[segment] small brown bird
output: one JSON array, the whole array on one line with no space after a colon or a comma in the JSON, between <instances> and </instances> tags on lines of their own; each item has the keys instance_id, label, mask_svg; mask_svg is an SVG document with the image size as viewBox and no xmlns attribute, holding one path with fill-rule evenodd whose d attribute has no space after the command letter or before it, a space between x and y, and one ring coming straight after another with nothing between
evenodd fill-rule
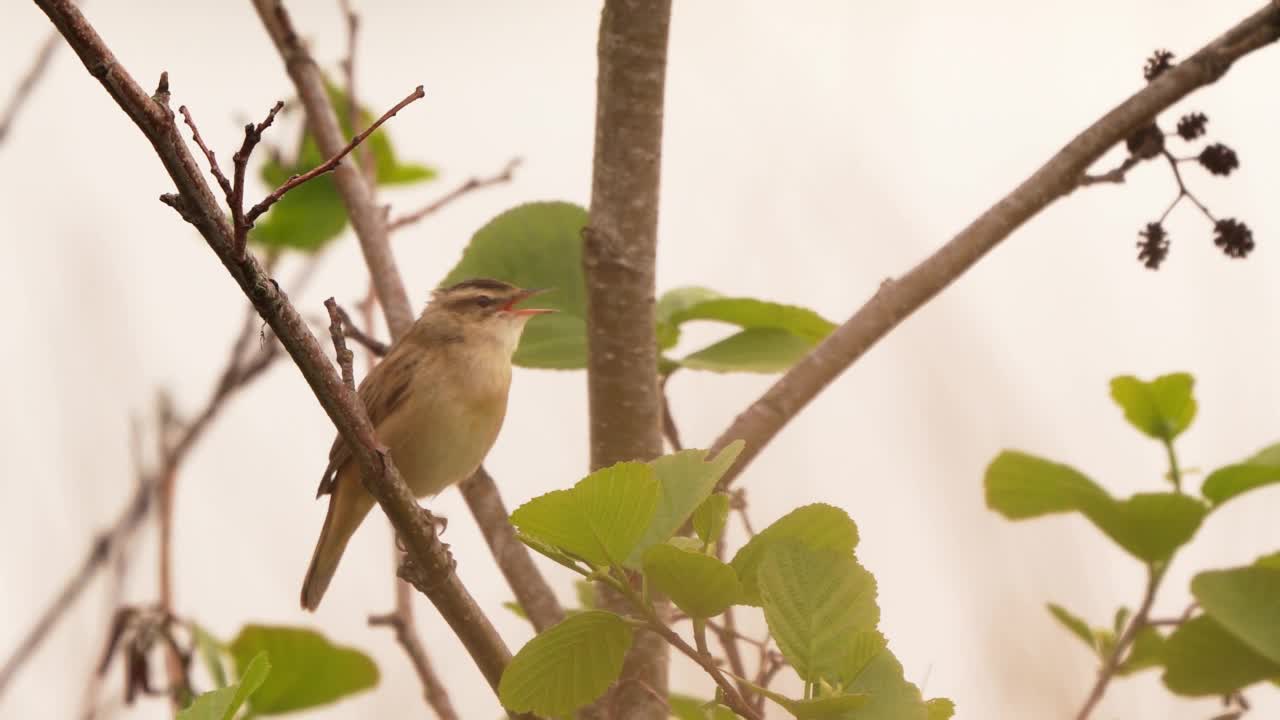
<instances>
[{"instance_id":1,"label":"small brown bird","mask_svg":"<svg viewBox=\"0 0 1280 720\"><path fill-rule=\"evenodd\" d=\"M439 290L408 332L391 347L385 358L368 373L358 390L380 442L387 447L403 478L417 497L432 496L474 474L495 441L505 416L511 375L511 359L528 319L550 309L518 309L515 305L538 292L479 277ZM349 540L375 503L365 489L349 449L340 435L334 442L317 495L331 494L328 512L302 588L301 605L314 611L325 593Z\"/></svg>"}]
</instances>

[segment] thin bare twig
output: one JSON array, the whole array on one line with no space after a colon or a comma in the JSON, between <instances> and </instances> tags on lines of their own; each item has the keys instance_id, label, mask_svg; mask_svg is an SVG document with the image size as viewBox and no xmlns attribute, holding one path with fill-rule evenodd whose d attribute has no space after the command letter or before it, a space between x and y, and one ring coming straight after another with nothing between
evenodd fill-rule
<instances>
[{"instance_id":1,"label":"thin bare twig","mask_svg":"<svg viewBox=\"0 0 1280 720\"><path fill-rule=\"evenodd\" d=\"M1219 80L1237 60L1280 39L1280 2L1270 2L1187 59L1143 87L1069 142L1037 171L943 246L897 280L884 282L874 296L740 414L711 447L714 454L740 438L747 445L721 481L721 487L729 485L808 402L906 318L951 284L1028 220L1079 186L1086 171L1108 150L1194 90Z\"/></svg>"},{"instance_id":2,"label":"thin bare twig","mask_svg":"<svg viewBox=\"0 0 1280 720\"><path fill-rule=\"evenodd\" d=\"M1142 602L1138 610L1116 642L1115 646L1100 668L1096 682L1077 715L1075 720L1086 720L1100 701L1121 663L1140 631L1148 625L1148 618L1157 592L1164 575L1163 568L1149 568L1148 578Z\"/></svg>"},{"instance_id":3,"label":"thin bare twig","mask_svg":"<svg viewBox=\"0 0 1280 720\"><path fill-rule=\"evenodd\" d=\"M485 177L472 177L444 195L419 209L390 221L388 227L389 231L395 231L407 226L418 222L471 192L492 186L509 182L513 179L514 173L521 163L521 159L517 157L510 160L501 172Z\"/></svg>"},{"instance_id":4,"label":"thin bare twig","mask_svg":"<svg viewBox=\"0 0 1280 720\"><path fill-rule=\"evenodd\" d=\"M378 357L383 357L391 349L389 345L371 336L357 326L351 319L345 309L335 303L336 310L346 337L355 341L362 346L372 355Z\"/></svg>"},{"instance_id":5,"label":"thin bare twig","mask_svg":"<svg viewBox=\"0 0 1280 720\"><path fill-rule=\"evenodd\" d=\"M334 170L334 181L346 207L366 261L372 282L393 339L401 337L412 324L414 315L389 245L386 215L376 204L372 188L366 177L345 163ZM322 151L333 153L342 148L343 136L318 67L300 40L282 3L277 0L252 0L263 24L278 50L306 110L309 127ZM505 665L487 634L492 628L477 608L473 611L483 621L474 628L460 628L454 623L466 620L461 610L468 610L460 599L443 590L430 590L418 585L440 609L444 601L452 603L442 611L495 688L500 668ZM546 580L534 564L527 548L519 545L495 554L495 560L515 592L529 592L554 599L554 594ZM488 475L469 479L469 492L483 498L485 507L503 507L496 485ZM477 516L477 522L488 537L494 537L510 527L504 512L498 525ZM440 573L457 585L453 595L466 594L449 566Z\"/></svg>"},{"instance_id":6,"label":"thin bare twig","mask_svg":"<svg viewBox=\"0 0 1280 720\"><path fill-rule=\"evenodd\" d=\"M251 227L255 221L285 194L294 188L318 176L335 170L343 158L388 120L409 104L425 96L423 86L419 85L407 96L380 117L366 129L358 134L335 154L322 164L301 175L294 175L249 210L245 217L246 224Z\"/></svg>"},{"instance_id":7,"label":"thin bare twig","mask_svg":"<svg viewBox=\"0 0 1280 720\"><path fill-rule=\"evenodd\" d=\"M353 354L348 348L345 343L346 334L343 329L345 312L341 311L333 297L324 300L324 304L328 312L331 320L329 328L330 336L336 351L336 359L340 368L343 382L352 393L356 392L353 367Z\"/></svg>"},{"instance_id":8,"label":"thin bare twig","mask_svg":"<svg viewBox=\"0 0 1280 720\"><path fill-rule=\"evenodd\" d=\"M659 390L661 403L663 434L671 450L676 453L684 449L681 441L678 427L671 411L669 395L667 391L667 384L672 374L660 374L659 385Z\"/></svg>"},{"instance_id":9,"label":"thin bare twig","mask_svg":"<svg viewBox=\"0 0 1280 720\"><path fill-rule=\"evenodd\" d=\"M21 78L2 114L0 114L0 144L4 141L34 88L48 67L56 49L61 43L61 36L55 31L46 38L37 52L28 70Z\"/></svg>"},{"instance_id":10,"label":"thin bare twig","mask_svg":"<svg viewBox=\"0 0 1280 720\"><path fill-rule=\"evenodd\" d=\"M392 613L370 616L368 621L371 626L388 626L394 631L397 641L409 657L423 687L425 699L440 720L455 720L459 717L453 707L447 691L434 669L418 637L411 613L406 609L410 607L409 584L397 580L396 595L396 608Z\"/></svg>"}]
</instances>

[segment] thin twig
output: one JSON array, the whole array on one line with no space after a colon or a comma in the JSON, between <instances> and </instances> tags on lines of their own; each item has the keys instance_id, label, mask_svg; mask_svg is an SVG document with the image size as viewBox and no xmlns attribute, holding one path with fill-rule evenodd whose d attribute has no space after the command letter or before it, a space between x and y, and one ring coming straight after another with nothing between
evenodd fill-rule
<instances>
[{"instance_id":1,"label":"thin twig","mask_svg":"<svg viewBox=\"0 0 1280 720\"><path fill-rule=\"evenodd\" d=\"M369 616L368 622L372 626L388 626L394 631L397 641L403 648L409 657L423 687L425 699L440 720L455 720L459 717L453 707L447 691L434 669L419 639L410 614L406 609L410 606L409 585L397 579L396 600L396 610L389 614Z\"/></svg>"},{"instance_id":2,"label":"thin twig","mask_svg":"<svg viewBox=\"0 0 1280 720\"><path fill-rule=\"evenodd\" d=\"M1109 684L1119 667L1125 655L1141 630L1148 625L1148 618L1157 592L1164 575L1164 569L1151 567L1148 572L1148 579L1142 602L1138 610L1116 642L1111 654L1107 657L1099 671L1097 679L1088 697L1076 716L1076 720L1086 720L1101 700Z\"/></svg>"},{"instance_id":3,"label":"thin twig","mask_svg":"<svg viewBox=\"0 0 1280 720\"><path fill-rule=\"evenodd\" d=\"M336 359L340 368L343 382L352 393L356 392L353 367L353 354L345 344L346 334L343 329L345 312L340 310L332 296L323 302L328 312L331 320L329 328L330 336L336 351Z\"/></svg>"},{"instance_id":4,"label":"thin twig","mask_svg":"<svg viewBox=\"0 0 1280 720\"><path fill-rule=\"evenodd\" d=\"M1218 81L1237 60L1280 39L1280 2L1270 2L1187 59L1143 87L1069 142L1036 172L981 215L945 245L895 281L886 282L861 308L774 383L766 392L747 407L712 445L713 454L741 438L747 445L721 481L722 488L733 482L770 441L823 389L905 319L950 285L1028 220L1079 186L1084 173L1108 150L1194 90Z\"/></svg>"},{"instance_id":5,"label":"thin twig","mask_svg":"<svg viewBox=\"0 0 1280 720\"><path fill-rule=\"evenodd\" d=\"M21 78L0 118L0 144L4 141L34 88L48 67L56 49L61 43L61 36L55 31L46 38L37 52L28 70Z\"/></svg>"},{"instance_id":6,"label":"thin twig","mask_svg":"<svg viewBox=\"0 0 1280 720\"><path fill-rule=\"evenodd\" d=\"M518 157L510 159L503 170L496 174L485 177L472 177L444 195L419 209L390 221L387 229L394 231L418 222L428 216L433 214L462 197L477 190L511 181L522 160Z\"/></svg>"},{"instance_id":7,"label":"thin twig","mask_svg":"<svg viewBox=\"0 0 1280 720\"><path fill-rule=\"evenodd\" d=\"M1143 158L1133 155L1129 155L1116 168L1098 175L1082 174L1079 180L1080 187L1103 183L1113 183L1117 184L1125 183L1127 172L1141 162Z\"/></svg>"},{"instance_id":8,"label":"thin twig","mask_svg":"<svg viewBox=\"0 0 1280 720\"><path fill-rule=\"evenodd\" d=\"M335 303L335 309L346 337L355 341L376 357L384 357L391 347L387 344L371 336L357 326L351 319L345 309ZM335 311L331 309L331 314Z\"/></svg>"},{"instance_id":9,"label":"thin twig","mask_svg":"<svg viewBox=\"0 0 1280 720\"><path fill-rule=\"evenodd\" d=\"M660 375L659 390L662 407L662 414L663 434L672 452L680 452L683 448L677 424L671 411L669 396L666 389L671 373Z\"/></svg>"},{"instance_id":10,"label":"thin twig","mask_svg":"<svg viewBox=\"0 0 1280 720\"><path fill-rule=\"evenodd\" d=\"M388 120L409 104L425 96L423 86L419 85L416 89L385 113L366 129L357 135L339 151L322 164L305 173L291 177L248 211L244 219L250 228L254 221L292 189L318 176L335 170L343 158Z\"/></svg>"}]
</instances>

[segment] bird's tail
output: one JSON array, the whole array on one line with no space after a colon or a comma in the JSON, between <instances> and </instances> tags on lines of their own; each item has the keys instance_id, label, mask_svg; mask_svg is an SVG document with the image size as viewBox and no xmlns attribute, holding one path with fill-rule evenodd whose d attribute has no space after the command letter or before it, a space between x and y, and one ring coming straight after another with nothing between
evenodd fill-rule
<instances>
[{"instance_id":1,"label":"bird's tail","mask_svg":"<svg viewBox=\"0 0 1280 720\"><path fill-rule=\"evenodd\" d=\"M321 533L303 583L301 594L301 604L304 609L314 611L318 606L335 572L350 539L373 505L374 501L360 484L358 478L353 482L345 477L339 477L335 485Z\"/></svg>"}]
</instances>

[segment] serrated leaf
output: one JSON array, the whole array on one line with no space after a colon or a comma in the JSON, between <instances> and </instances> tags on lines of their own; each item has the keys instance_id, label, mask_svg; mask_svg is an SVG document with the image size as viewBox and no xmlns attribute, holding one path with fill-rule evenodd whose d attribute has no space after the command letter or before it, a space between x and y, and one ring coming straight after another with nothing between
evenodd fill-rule
<instances>
[{"instance_id":1,"label":"serrated leaf","mask_svg":"<svg viewBox=\"0 0 1280 720\"><path fill-rule=\"evenodd\" d=\"M1071 613L1061 606L1050 602L1047 607L1051 615L1065 628L1078 638L1094 653L1098 654L1098 643L1093 631L1087 622Z\"/></svg>"},{"instance_id":2,"label":"serrated leaf","mask_svg":"<svg viewBox=\"0 0 1280 720\"><path fill-rule=\"evenodd\" d=\"M775 544L793 541L814 550L830 550L838 554L851 554L858 541L857 527L844 511L834 506L819 503L800 507L776 521L753 538L736 553L730 563L737 573L743 585L744 595L743 604L760 606L761 602L757 581L759 566L767 550Z\"/></svg>"},{"instance_id":3,"label":"serrated leaf","mask_svg":"<svg viewBox=\"0 0 1280 720\"><path fill-rule=\"evenodd\" d=\"M1212 472L1203 483L1201 493L1216 507L1241 494L1263 486L1280 483L1280 444L1276 444L1263 449L1244 462L1226 466Z\"/></svg>"},{"instance_id":4,"label":"serrated leaf","mask_svg":"<svg viewBox=\"0 0 1280 720\"><path fill-rule=\"evenodd\" d=\"M1072 468L1021 452L1004 451L992 462L984 476L987 506L1010 519L1017 520L1048 514L1075 511L1083 514L1109 537L1131 554L1146 562L1162 561L1193 537L1208 509L1197 499L1177 493L1142 493L1118 502L1085 476Z\"/></svg>"},{"instance_id":5,"label":"serrated leaf","mask_svg":"<svg viewBox=\"0 0 1280 720\"><path fill-rule=\"evenodd\" d=\"M277 714L327 704L375 686L379 680L378 668L370 657L356 649L333 645L320 633L307 629L279 626L246 625L230 645L231 653L243 675L251 660L260 653L265 653L273 666L269 678L253 696L250 703L253 713L260 715Z\"/></svg>"},{"instance_id":6,"label":"serrated leaf","mask_svg":"<svg viewBox=\"0 0 1280 720\"><path fill-rule=\"evenodd\" d=\"M308 252L316 252L345 230L348 220L345 206L331 176L325 174L293 189L270 208L255 224L248 237L256 245L266 248L293 249ZM263 169L263 177L287 179L293 172L270 161ZM280 183L268 183L272 189ZM310 168L302 168L299 173Z\"/></svg>"},{"instance_id":7,"label":"serrated leaf","mask_svg":"<svg viewBox=\"0 0 1280 720\"><path fill-rule=\"evenodd\" d=\"M726 447L712 459L706 450L691 449L659 457L650 463L661 489L656 511L642 537L628 559L628 566L639 567L641 556L647 548L667 541L687 522L692 514L708 496L721 478L733 464L746 444L739 439Z\"/></svg>"},{"instance_id":8,"label":"serrated leaf","mask_svg":"<svg viewBox=\"0 0 1280 720\"><path fill-rule=\"evenodd\" d=\"M1126 418L1137 429L1151 437L1164 440L1172 440L1185 430L1195 417L1197 406L1193 394L1194 378L1186 373L1176 373L1159 377L1148 383L1132 376L1120 376L1111 380L1111 396L1123 410Z\"/></svg>"},{"instance_id":9,"label":"serrated leaf","mask_svg":"<svg viewBox=\"0 0 1280 720\"><path fill-rule=\"evenodd\" d=\"M870 701L856 714L856 720L929 720L929 710L916 686L905 679L902 666L890 650L886 648L845 688L846 692L863 692L870 695Z\"/></svg>"},{"instance_id":10,"label":"serrated leaf","mask_svg":"<svg viewBox=\"0 0 1280 720\"><path fill-rule=\"evenodd\" d=\"M718 492L712 494L705 499L694 512L691 522L696 534L706 543L714 543L718 541L726 523L730 505L730 499L728 493Z\"/></svg>"},{"instance_id":11,"label":"serrated leaf","mask_svg":"<svg viewBox=\"0 0 1280 720\"><path fill-rule=\"evenodd\" d=\"M671 313L667 320L679 325L694 320L707 320L723 322L745 329L766 329L781 330L798 337L808 339L813 345L825 338L837 326L815 312L806 308L748 298L706 297L700 301L688 303ZM690 296L685 294L681 299L687 301Z\"/></svg>"},{"instance_id":12,"label":"serrated leaf","mask_svg":"<svg viewBox=\"0 0 1280 720\"><path fill-rule=\"evenodd\" d=\"M631 554L653 519L661 489L652 467L644 463L627 462L601 469L589 475L569 490L554 491L529 501L512 513L510 521L525 534L597 566L620 564Z\"/></svg>"},{"instance_id":13,"label":"serrated leaf","mask_svg":"<svg viewBox=\"0 0 1280 720\"><path fill-rule=\"evenodd\" d=\"M238 682L197 696L188 707L179 711L176 716L176 720L231 720L248 699L259 689L267 677L271 668L265 653L259 653L250 660Z\"/></svg>"},{"instance_id":14,"label":"serrated leaf","mask_svg":"<svg viewBox=\"0 0 1280 720\"><path fill-rule=\"evenodd\" d=\"M955 710L955 705L953 701L947 698L934 698L925 702L927 718L927 720L949 720L953 717Z\"/></svg>"},{"instance_id":15,"label":"serrated leaf","mask_svg":"<svg viewBox=\"0 0 1280 720\"><path fill-rule=\"evenodd\" d=\"M874 630L879 620L875 582L870 573L863 569L849 553L813 549L795 541L774 543L766 552L759 567L758 582L766 621L779 648L801 678L810 682L820 681L839 682L848 665L849 648L859 632Z\"/></svg>"},{"instance_id":16,"label":"serrated leaf","mask_svg":"<svg viewBox=\"0 0 1280 720\"><path fill-rule=\"evenodd\" d=\"M752 328L739 332L676 361L683 367L690 369L726 373L734 372L777 373L787 370L810 351L817 343L809 339L783 330L771 328Z\"/></svg>"},{"instance_id":17,"label":"serrated leaf","mask_svg":"<svg viewBox=\"0 0 1280 720\"><path fill-rule=\"evenodd\" d=\"M697 552L690 552L668 544L659 544L649 548L643 555L643 571L651 586L669 597L676 606L692 618L709 618L720 614L741 596L741 586L735 572L730 566L713 557Z\"/></svg>"},{"instance_id":18,"label":"serrated leaf","mask_svg":"<svg viewBox=\"0 0 1280 720\"><path fill-rule=\"evenodd\" d=\"M1280 569L1254 565L1235 569L1201 572L1191 581L1191 589L1204 612L1254 650L1271 661L1280 664Z\"/></svg>"},{"instance_id":19,"label":"serrated leaf","mask_svg":"<svg viewBox=\"0 0 1280 720\"><path fill-rule=\"evenodd\" d=\"M1139 630L1127 655L1124 660L1117 668L1117 674L1121 676L1128 676L1144 670L1164 666L1164 651L1166 640L1155 627L1145 626Z\"/></svg>"},{"instance_id":20,"label":"serrated leaf","mask_svg":"<svg viewBox=\"0 0 1280 720\"><path fill-rule=\"evenodd\" d=\"M1280 678L1280 665L1259 654L1208 615L1202 615L1181 624L1167 639L1164 648L1165 671L1162 677L1164 683L1173 693L1190 696L1226 695L1263 680Z\"/></svg>"},{"instance_id":21,"label":"serrated leaf","mask_svg":"<svg viewBox=\"0 0 1280 720\"><path fill-rule=\"evenodd\" d=\"M875 659L887 646L887 639L877 630L863 630L855 633L850 642L846 644L845 655L841 665L838 681L840 686L847 686L865 670L871 661Z\"/></svg>"},{"instance_id":22,"label":"serrated leaf","mask_svg":"<svg viewBox=\"0 0 1280 720\"><path fill-rule=\"evenodd\" d=\"M728 709L718 704L679 694L671 694L667 700L673 717L679 720L738 720L738 716Z\"/></svg>"},{"instance_id":23,"label":"serrated leaf","mask_svg":"<svg viewBox=\"0 0 1280 720\"><path fill-rule=\"evenodd\" d=\"M786 709L791 715L799 720L846 720L862 716L853 713L867 704L871 700L868 694L849 694L807 699L792 699L772 691L764 691L765 696Z\"/></svg>"},{"instance_id":24,"label":"serrated leaf","mask_svg":"<svg viewBox=\"0 0 1280 720\"><path fill-rule=\"evenodd\" d=\"M513 712L530 712L547 716L559 716L569 713L601 696L620 674L624 657L632 642L632 629L621 617L609 612L593 610L570 617L533 638L515 656L504 672L497 692L504 707Z\"/></svg>"},{"instance_id":25,"label":"serrated leaf","mask_svg":"<svg viewBox=\"0 0 1280 720\"><path fill-rule=\"evenodd\" d=\"M441 284L448 285L477 276L493 278L529 288L550 288L554 290L539 297L539 306L555 309L560 312L533 318L525 329L513 361L524 367L560 369L579 369L586 366L586 322L585 283L583 277L581 232L588 220L587 212L579 206L561 202L540 202L520 205L500 214L475 233L459 261Z\"/></svg>"}]
</instances>

